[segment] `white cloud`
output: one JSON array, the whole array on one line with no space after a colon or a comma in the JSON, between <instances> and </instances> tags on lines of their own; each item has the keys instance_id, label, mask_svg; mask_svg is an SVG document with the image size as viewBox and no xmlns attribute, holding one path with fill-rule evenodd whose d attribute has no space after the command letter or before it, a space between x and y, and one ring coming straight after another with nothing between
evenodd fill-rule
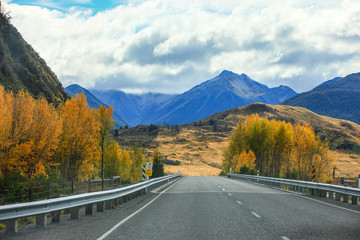
<instances>
[{"instance_id":1,"label":"white cloud","mask_svg":"<svg viewBox=\"0 0 360 240\"><path fill-rule=\"evenodd\" d=\"M360 33L360 5L359 1L343 0L310 1L306 0L290 1L256 1L220 0L216 1L198 0L163 0L139 1L129 0L127 4L94 14L91 10L74 8L64 12L33 6L24 6L9 4L5 7L11 11L12 21L24 37L47 62L65 86L72 83L77 83L88 88L117 88L140 92L179 92L184 91L226 69L239 73L245 73L254 79L270 86L286 84L298 91L308 90L325 80L359 71ZM90 0L77 0L86 4Z\"/></svg>"}]
</instances>

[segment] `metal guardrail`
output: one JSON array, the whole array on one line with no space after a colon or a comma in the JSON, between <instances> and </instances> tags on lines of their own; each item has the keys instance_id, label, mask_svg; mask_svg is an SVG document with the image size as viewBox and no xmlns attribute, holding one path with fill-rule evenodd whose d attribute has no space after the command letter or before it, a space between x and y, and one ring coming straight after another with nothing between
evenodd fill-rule
<instances>
[{"instance_id":1,"label":"metal guardrail","mask_svg":"<svg viewBox=\"0 0 360 240\"><path fill-rule=\"evenodd\" d=\"M357 205L360 194L360 189L330 184L312 182L308 181L304 181L287 179L266 177L250 175L240 174L229 174L228 172L227 177L238 178L245 180L255 182L273 187L296 192L301 192L306 194L311 195L322 197L326 197L340 201L342 197L344 203L349 203L349 197L351 197L352 204Z\"/></svg>"},{"instance_id":2,"label":"metal guardrail","mask_svg":"<svg viewBox=\"0 0 360 240\"><path fill-rule=\"evenodd\" d=\"M85 207L87 216L93 214L93 208L96 203L97 207L97 211L104 211L104 205L106 209L111 209L112 207L132 199L137 196L146 193L148 189L152 189L180 176L180 174L173 174L167 176L156 178L129 186L121 188L103 191L99 192L87 193L66 197L32 202L0 206L0 221L6 221L6 233L18 232L18 219L26 217L36 216L36 225L47 226L47 215L52 213L52 222L59 222L62 209L63 210L70 210L72 220L73 219L79 219L79 212L81 207Z\"/></svg>"}]
</instances>

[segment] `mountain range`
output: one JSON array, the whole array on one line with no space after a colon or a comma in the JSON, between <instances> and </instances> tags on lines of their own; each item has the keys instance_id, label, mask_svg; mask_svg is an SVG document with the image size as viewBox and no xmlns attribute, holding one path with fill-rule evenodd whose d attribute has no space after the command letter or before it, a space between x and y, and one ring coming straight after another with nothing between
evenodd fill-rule
<instances>
[{"instance_id":1,"label":"mountain range","mask_svg":"<svg viewBox=\"0 0 360 240\"><path fill-rule=\"evenodd\" d=\"M310 91L303 93L297 95L284 101L282 104L286 105L303 107L321 115L349 120L354 122L360 124L360 73L354 73L342 78L336 78L326 82L316 87Z\"/></svg>"},{"instance_id":2,"label":"mountain range","mask_svg":"<svg viewBox=\"0 0 360 240\"><path fill-rule=\"evenodd\" d=\"M79 93L84 93L84 94L86 97L88 104L91 108L95 108L98 109L102 105L109 107L91 93L87 90L79 85L75 84L73 84L65 88L66 93L71 97L72 97ZM117 128L125 126L129 124L121 118L115 111L112 118L116 121L115 126Z\"/></svg>"},{"instance_id":3,"label":"mountain range","mask_svg":"<svg viewBox=\"0 0 360 240\"><path fill-rule=\"evenodd\" d=\"M112 105L119 116L133 126L144 124L162 124L165 122L168 124L181 124L196 121L215 113L237 107L246 105L250 103L259 102L271 104L279 104L285 100L295 95L297 93L287 86L282 86L270 88L253 80L245 74L237 74L230 71L224 70L221 74L210 80L206 81L179 95L171 95L150 93L141 95L127 94L121 91L112 90L106 91L102 91L90 89L89 91L106 104Z\"/></svg>"}]
</instances>

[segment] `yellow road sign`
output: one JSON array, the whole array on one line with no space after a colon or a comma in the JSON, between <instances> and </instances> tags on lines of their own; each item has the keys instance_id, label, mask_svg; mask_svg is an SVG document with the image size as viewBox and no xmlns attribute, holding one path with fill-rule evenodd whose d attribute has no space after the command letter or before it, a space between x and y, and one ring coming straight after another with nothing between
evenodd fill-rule
<instances>
[{"instance_id":1,"label":"yellow road sign","mask_svg":"<svg viewBox=\"0 0 360 240\"><path fill-rule=\"evenodd\" d=\"M152 176L152 171L154 170L150 169L145 169L145 174L149 176Z\"/></svg>"}]
</instances>

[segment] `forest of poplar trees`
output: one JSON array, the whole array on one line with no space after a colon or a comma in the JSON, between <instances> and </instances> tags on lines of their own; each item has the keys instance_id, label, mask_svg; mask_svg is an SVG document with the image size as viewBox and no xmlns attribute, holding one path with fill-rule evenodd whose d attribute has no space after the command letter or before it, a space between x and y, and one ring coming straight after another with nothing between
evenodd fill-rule
<instances>
[{"instance_id":1,"label":"forest of poplar trees","mask_svg":"<svg viewBox=\"0 0 360 240\"><path fill-rule=\"evenodd\" d=\"M229 145L224 152L223 167L224 172L229 171L230 167L236 172L245 173L255 173L255 169L259 170L261 175L279 177L298 179L311 181L312 176L311 173L313 164L316 168L316 181L327 182L330 180L332 166L335 160L331 155L328 145L326 141L321 141L319 137L315 135L313 128L308 125L303 125L299 123L293 124L272 119L262 118L255 114L240 119L238 125L231 137Z\"/></svg>"},{"instance_id":2,"label":"forest of poplar trees","mask_svg":"<svg viewBox=\"0 0 360 240\"><path fill-rule=\"evenodd\" d=\"M112 118L113 108L102 106L98 109L89 108L84 94L79 94L56 107L48 102L43 98L35 99L23 90L16 94L5 91L0 85L0 191L26 185L35 184L43 179L50 179L54 182L67 181L79 181L90 178L101 178L101 158L104 163L104 177L109 177L121 175L121 180L131 182L141 180L141 166L147 161L141 148L122 149L116 141L111 138L109 131L114 125Z\"/></svg>"}]
</instances>

